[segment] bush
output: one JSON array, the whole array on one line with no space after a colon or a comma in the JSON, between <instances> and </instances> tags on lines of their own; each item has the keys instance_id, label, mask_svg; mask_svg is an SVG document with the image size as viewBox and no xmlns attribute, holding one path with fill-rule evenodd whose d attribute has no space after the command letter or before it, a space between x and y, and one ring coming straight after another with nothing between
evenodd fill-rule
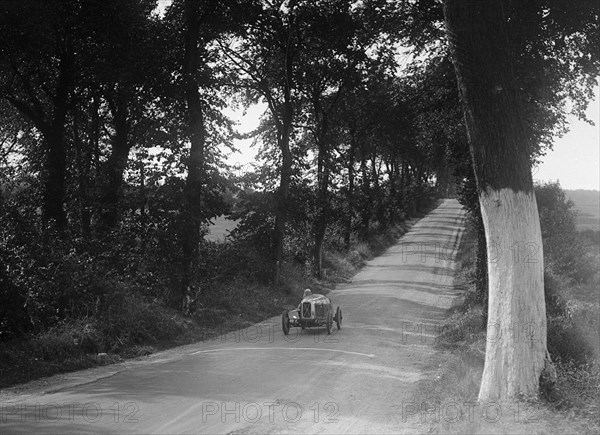
<instances>
[{"instance_id":1,"label":"bush","mask_svg":"<svg viewBox=\"0 0 600 435\"><path fill-rule=\"evenodd\" d=\"M590 422L591 426L588 433L598 433L600 429L600 405L598 401L598 393L600 390L600 363L595 361L582 365L577 365L572 362L566 361L558 360L555 362L558 378L555 386L553 406L557 409L571 409L576 410L578 415L585 417Z\"/></svg>"},{"instance_id":2,"label":"bush","mask_svg":"<svg viewBox=\"0 0 600 435\"><path fill-rule=\"evenodd\" d=\"M103 320L97 322L94 326L98 333L99 346L103 351L112 352L117 352L135 345L150 343L157 343L164 340L172 340L182 332L180 326L175 320L174 313L169 314L168 310L159 304L134 293L130 294L122 291L114 291L114 299L107 307L105 313L98 317Z\"/></svg>"},{"instance_id":3,"label":"bush","mask_svg":"<svg viewBox=\"0 0 600 435\"><path fill-rule=\"evenodd\" d=\"M547 331L548 335L547 344L548 350L552 358L558 360L566 361L576 366L580 366L585 364L593 358L594 354L594 350L591 344L585 338L582 330L572 319L564 317L556 317L548 319L548 327Z\"/></svg>"},{"instance_id":4,"label":"bush","mask_svg":"<svg viewBox=\"0 0 600 435\"><path fill-rule=\"evenodd\" d=\"M45 331L36 335L29 335L19 339L0 343L0 388L37 377L51 375L58 372L81 369L100 363L105 364L116 361L115 357L105 357L101 358L97 355L99 339L92 324L86 323L92 319L78 319L80 320L64 321L59 323Z\"/></svg>"},{"instance_id":5,"label":"bush","mask_svg":"<svg viewBox=\"0 0 600 435\"><path fill-rule=\"evenodd\" d=\"M535 191L539 214L543 242L545 263L556 272L574 279L578 282L585 282L590 280L594 275L596 271L585 247L582 236L576 230L576 213L573 209L573 202L567 199L565 192L561 189L559 183L536 184Z\"/></svg>"}]
</instances>

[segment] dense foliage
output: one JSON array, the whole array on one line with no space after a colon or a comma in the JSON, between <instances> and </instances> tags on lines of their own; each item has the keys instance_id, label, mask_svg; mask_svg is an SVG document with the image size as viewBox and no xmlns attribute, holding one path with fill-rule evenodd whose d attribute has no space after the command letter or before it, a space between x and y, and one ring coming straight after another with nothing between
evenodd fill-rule
<instances>
[{"instance_id":1,"label":"dense foliage","mask_svg":"<svg viewBox=\"0 0 600 435\"><path fill-rule=\"evenodd\" d=\"M331 249L344 251L416 213L453 184L446 164L449 154L431 128L443 122L437 116L435 88L417 68L400 76L395 49L404 17L399 7L385 1L285 2L229 1L219 5L188 0L175 0L160 14L155 0L67 1L26 0L1 3L0 129L2 144L0 182L0 341L82 319L119 318L117 311L131 298L192 313L197 306L210 306L217 283L242 279L247 282L285 284L285 271L295 267L321 278L328 261L322 254ZM240 108L266 102L268 108L254 137L263 147L255 170L237 178L223 162L236 132L224 113L226 100ZM211 218L228 213L240 222L224 250L203 239ZM421 96L424 85L430 88L428 99Z\"/></svg>"}]
</instances>

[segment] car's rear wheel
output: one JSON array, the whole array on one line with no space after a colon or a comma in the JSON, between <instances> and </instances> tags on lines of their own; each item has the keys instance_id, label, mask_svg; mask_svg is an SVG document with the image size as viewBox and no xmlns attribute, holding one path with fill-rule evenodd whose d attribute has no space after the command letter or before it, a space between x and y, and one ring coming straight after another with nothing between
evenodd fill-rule
<instances>
[{"instance_id":1,"label":"car's rear wheel","mask_svg":"<svg viewBox=\"0 0 600 435\"><path fill-rule=\"evenodd\" d=\"M342 312L340 308L341 307L337 307L336 313L334 318L337 326L337 329L340 330L341 328L343 316L342 317Z\"/></svg>"},{"instance_id":2,"label":"car's rear wheel","mask_svg":"<svg viewBox=\"0 0 600 435\"><path fill-rule=\"evenodd\" d=\"M333 317L330 311L327 318L326 325L327 333L329 336L332 332L333 321Z\"/></svg>"},{"instance_id":3,"label":"car's rear wheel","mask_svg":"<svg viewBox=\"0 0 600 435\"><path fill-rule=\"evenodd\" d=\"M284 311L282 314L282 326L283 334L287 336L289 334L290 328L290 323L288 311Z\"/></svg>"}]
</instances>

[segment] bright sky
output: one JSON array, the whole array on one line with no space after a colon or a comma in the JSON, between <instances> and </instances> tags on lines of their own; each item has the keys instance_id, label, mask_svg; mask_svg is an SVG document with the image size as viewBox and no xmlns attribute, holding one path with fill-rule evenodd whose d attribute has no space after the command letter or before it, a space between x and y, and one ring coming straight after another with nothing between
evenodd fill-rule
<instances>
[{"instance_id":1,"label":"bright sky","mask_svg":"<svg viewBox=\"0 0 600 435\"><path fill-rule=\"evenodd\" d=\"M592 126L579 120L575 117L571 116L570 132L562 138L556 140L553 149L543 158L543 162L534 174L534 178L542 181L559 180L562 189L579 189L600 190L600 88L596 87L596 100L590 103L586 116L596 124Z\"/></svg>"},{"instance_id":2,"label":"bright sky","mask_svg":"<svg viewBox=\"0 0 600 435\"><path fill-rule=\"evenodd\" d=\"M242 134L250 132L254 130L259 126L260 118L267 108L266 104L258 104L247 109L246 113L241 109L239 110L229 107L224 110L224 114L238 124L235 128ZM238 164L242 166L256 162L256 155L258 151L258 147L252 147L253 139L239 140L235 139L234 144L239 151L230 154L227 161L230 164Z\"/></svg>"},{"instance_id":3,"label":"bright sky","mask_svg":"<svg viewBox=\"0 0 600 435\"><path fill-rule=\"evenodd\" d=\"M157 6L155 10L158 15L163 16L165 12L165 10L172 2L172 0L158 0Z\"/></svg>"}]
</instances>

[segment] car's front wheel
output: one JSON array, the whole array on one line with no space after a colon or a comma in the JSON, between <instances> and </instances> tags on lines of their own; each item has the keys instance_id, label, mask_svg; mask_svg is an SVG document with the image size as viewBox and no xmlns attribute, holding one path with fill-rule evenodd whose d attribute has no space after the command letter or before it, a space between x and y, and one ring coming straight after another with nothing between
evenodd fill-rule
<instances>
[{"instance_id":1,"label":"car's front wheel","mask_svg":"<svg viewBox=\"0 0 600 435\"><path fill-rule=\"evenodd\" d=\"M338 331L339 330L341 329L342 321L343 315L342 317L342 312L339 306L337 308L334 320L335 320L337 327Z\"/></svg>"},{"instance_id":2,"label":"car's front wheel","mask_svg":"<svg viewBox=\"0 0 600 435\"><path fill-rule=\"evenodd\" d=\"M289 334L290 328L290 323L288 311L287 310L282 313L282 326L283 334L287 336Z\"/></svg>"}]
</instances>

